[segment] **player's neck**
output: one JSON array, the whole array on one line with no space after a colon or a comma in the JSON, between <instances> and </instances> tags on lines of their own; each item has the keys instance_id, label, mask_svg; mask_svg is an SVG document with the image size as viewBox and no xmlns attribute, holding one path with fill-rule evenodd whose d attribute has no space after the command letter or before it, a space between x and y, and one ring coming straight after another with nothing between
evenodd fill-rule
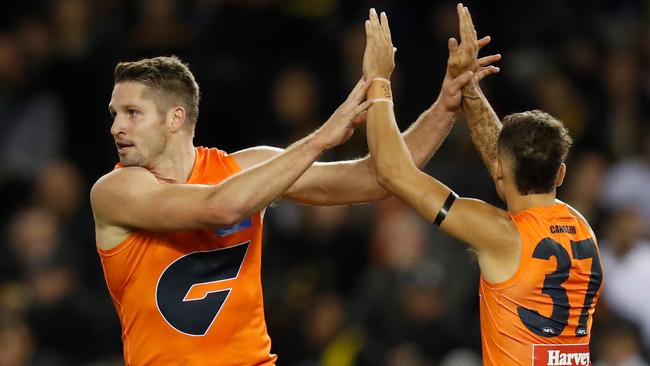
<instances>
[{"instance_id":1,"label":"player's neck","mask_svg":"<svg viewBox=\"0 0 650 366\"><path fill-rule=\"evenodd\" d=\"M149 169L159 180L171 183L186 183L193 171L195 160L195 150L191 139L186 141L179 141L175 143L170 143L162 156L158 160L154 167Z\"/></svg>"},{"instance_id":2,"label":"player's neck","mask_svg":"<svg viewBox=\"0 0 650 366\"><path fill-rule=\"evenodd\" d=\"M508 197L507 205L509 213L517 213L533 207L548 207L552 206L556 204L556 193L554 189L551 193L523 195L516 193Z\"/></svg>"}]
</instances>

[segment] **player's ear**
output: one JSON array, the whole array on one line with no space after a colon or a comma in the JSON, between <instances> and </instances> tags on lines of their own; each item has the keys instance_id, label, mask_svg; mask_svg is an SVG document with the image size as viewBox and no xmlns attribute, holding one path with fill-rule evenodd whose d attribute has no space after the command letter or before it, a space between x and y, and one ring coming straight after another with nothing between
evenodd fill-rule
<instances>
[{"instance_id":1,"label":"player's ear","mask_svg":"<svg viewBox=\"0 0 650 366\"><path fill-rule=\"evenodd\" d=\"M494 167L495 177L494 175L495 180L499 180L503 179L503 170L500 156L497 156L497 159L495 159L494 164L495 165Z\"/></svg>"},{"instance_id":2,"label":"player's ear","mask_svg":"<svg viewBox=\"0 0 650 366\"><path fill-rule=\"evenodd\" d=\"M557 177L555 182L555 186L557 187L561 186L565 177L566 171L566 165L563 163L562 162L558 171Z\"/></svg>"},{"instance_id":3,"label":"player's ear","mask_svg":"<svg viewBox=\"0 0 650 366\"><path fill-rule=\"evenodd\" d=\"M168 119L171 132L177 132L182 128L186 121L185 116L186 118L185 109L182 107L178 106L171 109L168 113Z\"/></svg>"}]
</instances>

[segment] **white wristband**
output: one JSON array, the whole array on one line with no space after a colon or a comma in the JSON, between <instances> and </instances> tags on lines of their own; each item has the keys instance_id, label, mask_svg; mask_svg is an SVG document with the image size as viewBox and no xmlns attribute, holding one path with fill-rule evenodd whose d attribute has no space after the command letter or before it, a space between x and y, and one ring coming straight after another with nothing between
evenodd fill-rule
<instances>
[{"instance_id":1,"label":"white wristband","mask_svg":"<svg viewBox=\"0 0 650 366\"><path fill-rule=\"evenodd\" d=\"M391 99L385 98L374 98L369 100L372 104L382 102L386 102L392 104L390 105L394 105L393 101Z\"/></svg>"},{"instance_id":2,"label":"white wristband","mask_svg":"<svg viewBox=\"0 0 650 366\"><path fill-rule=\"evenodd\" d=\"M381 77L377 77L371 80L374 81L381 81L385 82L389 84L391 84L391 81L385 78Z\"/></svg>"}]
</instances>

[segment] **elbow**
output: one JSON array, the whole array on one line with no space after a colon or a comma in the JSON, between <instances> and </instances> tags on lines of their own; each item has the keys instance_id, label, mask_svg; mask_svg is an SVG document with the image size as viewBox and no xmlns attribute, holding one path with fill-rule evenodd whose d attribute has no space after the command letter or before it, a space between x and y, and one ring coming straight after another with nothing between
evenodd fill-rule
<instances>
[{"instance_id":1,"label":"elbow","mask_svg":"<svg viewBox=\"0 0 650 366\"><path fill-rule=\"evenodd\" d=\"M232 226L244 220L245 214L243 207L234 203L226 202L222 202L221 204L210 207L207 209L209 220L208 226L212 228L217 227L227 227Z\"/></svg>"}]
</instances>

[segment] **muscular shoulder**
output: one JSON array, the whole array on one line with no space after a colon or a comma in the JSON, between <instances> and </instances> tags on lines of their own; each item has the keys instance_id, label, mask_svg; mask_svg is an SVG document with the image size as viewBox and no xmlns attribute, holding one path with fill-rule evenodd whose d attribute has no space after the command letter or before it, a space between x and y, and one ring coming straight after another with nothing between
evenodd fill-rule
<instances>
[{"instance_id":1,"label":"muscular shoulder","mask_svg":"<svg viewBox=\"0 0 650 366\"><path fill-rule=\"evenodd\" d=\"M125 200L137 199L138 193L149 184L156 182L155 177L147 170L141 167L127 167L114 170L101 177L93 186L90 193L91 205L96 219L100 219L105 218L110 210Z\"/></svg>"},{"instance_id":2,"label":"muscular shoulder","mask_svg":"<svg viewBox=\"0 0 650 366\"><path fill-rule=\"evenodd\" d=\"M259 146L245 149L235 152L231 154L243 171L255 165L259 164L276 156L284 152L284 149L274 147L266 146Z\"/></svg>"}]
</instances>

